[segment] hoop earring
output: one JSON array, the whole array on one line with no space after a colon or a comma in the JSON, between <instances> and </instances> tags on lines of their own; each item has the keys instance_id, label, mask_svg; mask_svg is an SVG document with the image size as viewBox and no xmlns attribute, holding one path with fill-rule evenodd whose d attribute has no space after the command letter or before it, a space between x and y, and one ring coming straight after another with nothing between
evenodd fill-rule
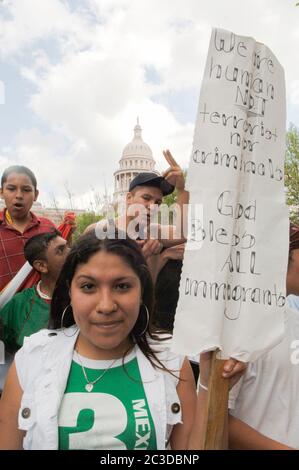
<instances>
[{"instance_id":1,"label":"hoop earring","mask_svg":"<svg viewBox=\"0 0 299 470\"><path fill-rule=\"evenodd\" d=\"M75 332L71 335L66 335L65 332L66 327L64 327L63 323L64 317L68 308L72 306L70 305L71 304L67 305L63 311L61 319L61 329L63 333L66 337L70 337L74 336L77 332L78 331L78 327L77 326Z\"/></svg>"},{"instance_id":2,"label":"hoop earring","mask_svg":"<svg viewBox=\"0 0 299 470\"><path fill-rule=\"evenodd\" d=\"M149 323L149 312L147 307L144 303L140 305L142 306L141 307L143 306L145 308L146 314L147 319L145 328L144 329L140 334L139 332L139 336L142 336L146 331L148 327Z\"/></svg>"}]
</instances>

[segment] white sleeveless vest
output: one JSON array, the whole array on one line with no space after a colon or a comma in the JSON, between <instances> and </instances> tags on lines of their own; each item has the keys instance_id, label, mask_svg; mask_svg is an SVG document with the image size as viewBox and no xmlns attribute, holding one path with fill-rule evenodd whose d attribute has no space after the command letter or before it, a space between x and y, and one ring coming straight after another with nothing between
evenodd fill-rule
<instances>
[{"instance_id":1,"label":"white sleeveless vest","mask_svg":"<svg viewBox=\"0 0 299 470\"><path fill-rule=\"evenodd\" d=\"M24 449L39 450L58 450L58 414L66 386L73 356L73 352L78 333L75 327L71 327L64 330L42 330L25 339L23 347L16 353L15 360L17 374L23 393L18 421L18 428L27 432L23 442ZM181 407L176 388L179 380L166 372L153 367L137 346L137 359L146 395L156 430L157 448L164 449L172 426L181 422ZM184 358L170 353L168 341L151 343L151 345L162 363L178 377Z\"/></svg>"}]
</instances>

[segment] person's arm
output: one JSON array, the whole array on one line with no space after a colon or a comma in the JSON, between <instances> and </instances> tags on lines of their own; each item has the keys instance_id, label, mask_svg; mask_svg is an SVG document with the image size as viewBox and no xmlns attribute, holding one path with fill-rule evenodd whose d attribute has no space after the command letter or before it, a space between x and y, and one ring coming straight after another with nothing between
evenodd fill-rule
<instances>
[{"instance_id":1,"label":"person's arm","mask_svg":"<svg viewBox=\"0 0 299 470\"><path fill-rule=\"evenodd\" d=\"M159 253L163 247L160 241L153 239L147 240L136 240L136 242L139 246L146 260L149 271L150 271L153 282L155 282L156 278L156 273L158 270L159 260L160 256Z\"/></svg>"},{"instance_id":2,"label":"person's arm","mask_svg":"<svg viewBox=\"0 0 299 470\"><path fill-rule=\"evenodd\" d=\"M194 416L194 411L196 407L196 390L194 376L188 359L185 359L180 374L180 381L177 387L177 390L182 409L182 423L176 424L173 428L171 435L170 442L171 450L184 450L188 448L188 442L193 424Z\"/></svg>"},{"instance_id":3,"label":"person's arm","mask_svg":"<svg viewBox=\"0 0 299 470\"><path fill-rule=\"evenodd\" d=\"M187 238L186 228L187 228L188 205L189 201L189 192L185 190L185 180L183 171L177 163L169 150L163 151L164 156L170 166L168 170L163 173L163 177L177 189L177 199L175 205L175 220L176 222L174 226L169 226L169 235L165 239L163 236L163 230L160 225L160 239L165 247L169 247L186 242Z\"/></svg>"},{"instance_id":4,"label":"person's arm","mask_svg":"<svg viewBox=\"0 0 299 470\"><path fill-rule=\"evenodd\" d=\"M182 260L184 256L185 247L185 243L178 245L166 249L160 254L156 263L154 272L152 272L153 280L155 283L156 281L159 273L169 260Z\"/></svg>"},{"instance_id":5,"label":"person's arm","mask_svg":"<svg viewBox=\"0 0 299 470\"><path fill-rule=\"evenodd\" d=\"M14 321L15 315L14 317L15 305L15 295L11 300L7 302L4 307L0 310L0 318L2 322L3 328L3 337L2 339L5 345L6 349L10 349L10 350L15 348L15 334Z\"/></svg>"},{"instance_id":6,"label":"person's arm","mask_svg":"<svg viewBox=\"0 0 299 470\"><path fill-rule=\"evenodd\" d=\"M107 227L108 223L107 219L102 219L86 227L83 233L83 235L88 234L86 233L94 232L97 237L100 238L107 232Z\"/></svg>"},{"instance_id":7,"label":"person's arm","mask_svg":"<svg viewBox=\"0 0 299 470\"><path fill-rule=\"evenodd\" d=\"M83 233L83 235L84 235L90 232L94 231L97 225L97 223L94 223L86 227Z\"/></svg>"},{"instance_id":8,"label":"person's arm","mask_svg":"<svg viewBox=\"0 0 299 470\"><path fill-rule=\"evenodd\" d=\"M187 241L186 237L182 236L175 226L173 225L166 226L166 232L164 227L159 224L158 231L158 237L161 242L162 243L164 248L171 248L171 247L185 243Z\"/></svg>"},{"instance_id":9,"label":"person's arm","mask_svg":"<svg viewBox=\"0 0 299 470\"><path fill-rule=\"evenodd\" d=\"M200 354L200 374L199 383L206 388L198 387L196 408L195 411L194 421L188 444L188 450L203 450L204 429L205 409L207 405L208 392L206 389L208 386L211 364L211 352L209 352ZM231 358L224 362L223 367L222 377L229 380L229 388L232 388L240 378L246 368L246 364ZM227 435L228 417L228 412L224 424L224 435Z\"/></svg>"},{"instance_id":10,"label":"person's arm","mask_svg":"<svg viewBox=\"0 0 299 470\"><path fill-rule=\"evenodd\" d=\"M229 448L235 450L295 450L277 441L271 439L260 433L253 428L242 421L236 418L229 414L228 426L229 434Z\"/></svg>"},{"instance_id":11,"label":"person's arm","mask_svg":"<svg viewBox=\"0 0 299 470\"><path fill-rule=\"evenodd\" d=\"M165 265L167 262L166 256L162 256L164 252L159 255L153 257L147 261L149 269L151 273L152 279L154 284L156 283L159 273Z\"/></svg>"},{"instance_id":12,"label":"person's arm","mask_svg":"<svg viewBox=\"0 0 299 470\"><path fill-rule=\"evenodd\" d=\"M22 450L23 448L22 444L25 432L18 429L18 414L21 403L21 400L23 392L20 386L14 361L7 375L6 381L0 402L0 450Z\"/></svg>"},{"instance_id":13,"label":"person's arm","mask_svg":"<svg viewBox=\"0 0 299 470\"><path fill-rule=\"evenodd\" d=\"M184 189L177 189L177 197L174 216L175 223L172 235L173 240L178 240L178 242L183 243L187 241L188 212L189 196L189 192ZM185 180L184 183L185 185Z\"/></svg>"},{"instance_id":14,"label":"person's arm","mask_svg":"<svg viewBox=\"0 0 299 470\"><path fill-rule=\"evenodd\" d=\"M178 449L199 450L203 448L204 416L204 412L208 395L207 391L199 387L198 391L196 395L193 375L190 364L185 361L182 370L181 377L186 379L181 381L178 387L178 392L182 407L182 414L183 423L175 426L172 432L171 439L171 449ZM233 359L225 361L222 376L230 380L230 388L245 370L246 365ZM210 370L210 365L211 353L201 354L200 370L201 368L201 376L200 383L207 387ZM223 424L227 427L227 421Z\"/></svg>"}]
</instances>

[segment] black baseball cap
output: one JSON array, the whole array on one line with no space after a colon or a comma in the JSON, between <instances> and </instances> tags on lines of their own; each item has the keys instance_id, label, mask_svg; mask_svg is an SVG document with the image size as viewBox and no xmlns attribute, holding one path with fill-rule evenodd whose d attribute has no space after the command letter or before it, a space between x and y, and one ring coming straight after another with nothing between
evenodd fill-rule
<instances>
[{"instance_id":1,"label":"black baseball cap","mask_svg":"<svg viewBox=\"0 0 299 470\"><path fill-rule=\"evenodd\" d=\"M142 172L137 175L131 182L129 186L129 191L132 191L135 187L140 186L150 186L159 188L162 192L163 196L170 194L174 191L175 187L167 182L167 180L161 176L157 175L156 173L150 172Z\"/></svg>"}]
</instances>

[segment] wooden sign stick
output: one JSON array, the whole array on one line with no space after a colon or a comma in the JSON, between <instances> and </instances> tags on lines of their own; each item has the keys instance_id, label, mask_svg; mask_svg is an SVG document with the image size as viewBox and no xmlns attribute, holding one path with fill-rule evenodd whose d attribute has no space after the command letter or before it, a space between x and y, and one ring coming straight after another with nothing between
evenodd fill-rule
<instances>
[{"instance_id":1,"label":"wooden sign stick","mask_svg":"<svg viewBox=\"0 0 299 470\"><path fill-rule=\"evenodd\" d=\"M202 449L207 450L223 450L228 448L228 431L227 427L228 409L228 404L229 380L222 377L224 361L216 358L218 350L213 352L208 389L207 403L206 403L203 432L203 438Z\"/></svg>"}]
</instances>

